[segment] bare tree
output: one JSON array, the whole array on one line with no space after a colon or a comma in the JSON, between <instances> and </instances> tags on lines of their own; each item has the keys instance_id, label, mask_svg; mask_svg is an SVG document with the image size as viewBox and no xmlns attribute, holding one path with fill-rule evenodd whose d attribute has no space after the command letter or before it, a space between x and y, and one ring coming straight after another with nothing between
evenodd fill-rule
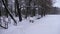
<instances>
[{"instance_id":1,"label":"bare tree","mask_svg":"<svg viewBox=\"0 0 60 34\"><path fill-rule=\"evenodd\" d=\"M19 21L22 21L21 13L21 9L19 8L19 4L18 0L15 0L17 9L19 17Z\"/></svg>"},{"instance_id":2,"label":"bare tree","mask_svg":"<svg viewBox=\"0 0 60 34\"><path fill-rule=\"evenodd\" d=\"M27 9L25 18L27 18L28 14L29 16L30 10L30 4L32 0L25 0L29 2L26 2L27 8L26 6Z\"/></svg>"},{"instance_id":3,"label":"bare tree","mask_svg":"<svg viewBox=\"0 0 60 34\"><path fill-rule=\"evenodd\" d=\"M7 7L4 1L5 0L2 0L2 2L6 10L6 11L9 15L14 21L14 23L16 23L17 25L17 23L10 12Z\"/></svg>"}]
</instances>

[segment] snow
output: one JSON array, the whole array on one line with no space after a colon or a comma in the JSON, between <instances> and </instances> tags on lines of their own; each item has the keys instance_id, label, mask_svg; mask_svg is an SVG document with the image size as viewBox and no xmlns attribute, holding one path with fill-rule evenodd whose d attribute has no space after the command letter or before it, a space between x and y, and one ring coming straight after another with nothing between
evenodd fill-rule
<instances>
[{"instance_id":1,"label":"snow","mask_svg":"<svg viewBox=\"0 0 60 34\"><path fill-rule=\"evenodd\" d=\"M18 22L18 17L15 17L16 21L17 19L18 24L19 25L15 26L12 24L13 22L11 19L11 24L9 24L9 28L7 29L1 29L0 27L0 34L60 34L60 15L45 15L47 16L40 18L42 19L35 20L37 18L33 17L35 18L34 21L34 23L29 22L29 18L27 19L23 19L23 21L22 22ZM31 17L31 19L32 19L32 18Z\"/></svg>"}]
</instances>

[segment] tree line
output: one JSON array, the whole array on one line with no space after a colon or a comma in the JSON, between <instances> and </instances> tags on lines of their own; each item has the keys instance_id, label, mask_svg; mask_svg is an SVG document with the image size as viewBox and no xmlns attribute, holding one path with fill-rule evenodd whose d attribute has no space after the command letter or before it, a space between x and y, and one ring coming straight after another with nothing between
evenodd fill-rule
<instances>
[{"instance_id":1,"label":"tree line","mask_svg":"<svg viewBox=\"0 0 60 34\"><path fill-rule=\"evenodd\" d=\"M24 15L24 17L27 19L28 16L34 17L33 16L36 16L36 14L41 15L41 17L45 16L47 13L51 11L52 5L53 3L52 0L13 0L13 1L12 0L0 0L0 18L1 16L4 16L8 18L9 15L11 17L11 19L13 19L14 23L17 24L16 20L15 20L14 16L17 17L18 16L19 17L19 20L21 22L22 21L22 17ZM14 5L12 5L12 3L11 2L13 2ZM9 4L9 1L11 1ZM10 9L9 7L11 7ZM0 25L2 27L1 24ZM14 14L14 16L13 15ZM11 6L10 5L11 5ZM13 6L13 7L12 6Z\"/></svg>"}]
</instances>

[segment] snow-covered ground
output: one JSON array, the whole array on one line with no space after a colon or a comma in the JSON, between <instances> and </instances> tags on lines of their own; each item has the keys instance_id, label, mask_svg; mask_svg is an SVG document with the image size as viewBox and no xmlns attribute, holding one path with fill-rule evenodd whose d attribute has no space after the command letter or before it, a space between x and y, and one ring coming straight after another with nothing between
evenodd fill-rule
<instances>
[{"instance_id":1,"label":"snow-covered ground","mask_svg":"<svg viewBox=\"0 0 60 34\"><path fill-rule=\"evenodd\" d=\"M12 25L14 24L9 24L9 28L7 29L0 29L0 34L60 34L60 15L46 15L46 16L40 19L35 20L34 18L34 23L30 23L29 20L30 19L24 19L22 22L18 22L18 18L16 18L16 19L18 23L18 25L16 26ZM12 19L11 22L12 23L13 23Z\"/></svg>"}]
</instances>

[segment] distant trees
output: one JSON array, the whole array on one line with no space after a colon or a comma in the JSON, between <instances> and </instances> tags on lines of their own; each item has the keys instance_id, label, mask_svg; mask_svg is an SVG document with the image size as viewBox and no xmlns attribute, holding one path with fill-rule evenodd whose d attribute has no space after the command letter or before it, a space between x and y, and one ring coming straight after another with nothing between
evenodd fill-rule
<instances>
[{"instance_id":1,"label":"distant trees","mask_svg":"<svg viewBox=\"0 0 60 34\"><path fill-rule=\"evenodd\" d=\"M28 3L27 3L29 7L27 7L27 13L26 13L26 18L29 13L32 13L32 16L36 14L35 12L36 12L36 7L35 6L37 5L37 8L38 8L38 13L41 13L40 15L41 15L41 17L45 16L46 14L51 11L51 8L52 8L52 0L28 0ZM31 2L33 2L33 5L31 6L32 3ZM33 9L30 8L32 7ZM32 7L34 5L34 7ZM31 11L31 10L33 10Z\"/></svg>"},{"instance_id":2,"label":"distant trees","mask_svg":"<svg viewBox=\"0 0 60 34\"><path fill-rule=\"evenodd\" d=\"M15 15L18 15L19 16L19 21L21 21L22 19L21 13L22 11L21 11L21 1L23 2L24 1L25 1L26 6L24 6L26 9L25 8L23 12L25 12L25 14L26 15L25 18L27 18L28 15L32 15L32 16L35 16L36 13L36 7L35 6L37 5L37 8L38 8L38 13L40 13L42 17L44 15L45 16L45 14L47 14L51 10L51 7L52 7L52 0L23 0L23 1L22 0L14 0L15 1L15 5L14 6L15 6L15 10L14 11L15 11ZM8 9L8 0L4 0L4 2L6 5ZM8 16L8 13L6 12L6 9L5 9L6 15ZM33 8L32 10L31 8ZM39 7L39 6L41 6ZM33 6L33 7L32 7ZM11 10L12 10L12 9Z\"/></svg>"},{"instance_id":3,"label":"distant trees","mask_svg":"<svg viewBox=\"0 0 60 34\"><path fill-rule=\"evenodd\" d=\"M38 0L37 3L37 4L41 6L41 16L43 16L44 14L44 17L46 13L50 11L52 6L52 0Z\"/></svg>"},{"instance_id":4,"label":"distant trees","mask_svg":"<svg viewBox=\"0 0 60 34\"><path fill-rule=\"evenodd\" d=\"M24 1L25 1L26 6L23 6L27 9L24 9L24 11L26 16L26 18L29 14L34 13L31 15L36 14L36 7L35 8L36 4L38 7L37 8L39 9L38 12L39 14L41 11L41 16L46 14L51 10L52 4L52 0L23 0ZM14 6L15 11L14 9L16 15L19 15L20 14L19 18L20 17L21 19L21 14L19 13L23 12L21 10L21 2L22 0L14 0L15 2L15 6L14 4L15 8ZM8 0L4 0L4 2L8 8ZM5 14L8 15L7 11ZM33 6L34 4L34 7L31 7ZM31 5L32 3L32 6ZM39 6L40 6L40 7L39 8ZM13 7L12 6L12 8L13 8ZM31 9L32 8L34 9ZM11 8L11 10L12 10L12 9ZM6 11L6 10L5 9L5 11Z\"/></svg>"}]
</instances>

